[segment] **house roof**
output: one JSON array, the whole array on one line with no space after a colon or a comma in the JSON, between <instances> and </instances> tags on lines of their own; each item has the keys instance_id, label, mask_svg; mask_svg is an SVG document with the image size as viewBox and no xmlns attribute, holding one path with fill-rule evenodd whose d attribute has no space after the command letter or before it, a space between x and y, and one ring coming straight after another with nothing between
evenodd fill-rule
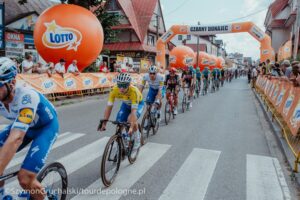
<instances>
[{"instance_id":1,"label":"house roof","mask_svg":"<svg viewBox=\"0 0 300 200\"><path fill-rule=\"evenodd\" d=\"M19 19L20 19L20 17L28 15L30 13L36 12L37 14L41 14L44 10L58 3L48 0L28 0L24 5L20 5L18 2L18 0L8 0L10 1L5 1L5 24L9 24Z\"/></svg>"},{"instance_id":2,"label":"house roof","mask_svg":"<svg viewBox=\"0 0 300 200\"><path fill-rule=\"evenodd\" d=\"M139 39L142 41L142 37L140 31L140 30L137 19L137 15L136 15L134 6L132 1L130 0L118 0L118 1L126 16L127 16L130 23L132 27L135 31Z\"/></svg>"},{"instance_id":3,"label":"house roof","mask_svg":"<svg viewBox=\"0 0 300 200\"><path fill-rule=\"evenodd\" d=\"M289 0L276 0L270 5L269 9L271 12L273 18L275 18L280 12L281 11L288 5Z\"/></svg>"},{"instance_id":4,"label":"house roof","mask_svg":"<svg viewBox=\"0 0 300 200\"><path fill-rule=\"evenodd\" d=\"M140 31L142 42L147 34L147 31L150 23L156 6L158 2L158 0L132 0L132 1L134 8L137 18L139 29L139 33Z\"/></svg>"},{"instance_id":5,"label":"house roof","mask_svg":"<svg viewBox=\"0 0 300 200\"><path fill-rule=\"evenodd\" d=\"M118 2L120 6L129 20L131 26L135 32L140 41L143 42L147 33L149 26L150 23L156 7L157 3L160 3L159 0L118 0ZM122 27L118 26L119 30ZM160 31L161 34L164 33Z\"/></svg>"}]
</instances>

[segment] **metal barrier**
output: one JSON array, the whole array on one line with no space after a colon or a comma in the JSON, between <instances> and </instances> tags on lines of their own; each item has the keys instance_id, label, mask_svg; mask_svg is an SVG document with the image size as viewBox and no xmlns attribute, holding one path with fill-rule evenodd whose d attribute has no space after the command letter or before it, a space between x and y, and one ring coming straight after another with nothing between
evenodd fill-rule
<instances>
[{"instance_id":1,"label":"metal barrier","mask_svg":"<svg viewBox=\"0 0 300 200\"><path fill-rule=\"evenodd\" d=\"M289 147L295 158L293 171L297 173L298 173L298 166L300 163L300 133L296 136L293 135L290 130L288 126L283 118L280 113L277 112L277 111L271 102L268 98L264 93L264 91L259 88L256 85L255 88L256 91L260 96L264 103L267 108L267 111L271 112L272 116L272 121L276 120L281 129L281 132L283 137L286 141Z\"/></svg>"}]
</instances>

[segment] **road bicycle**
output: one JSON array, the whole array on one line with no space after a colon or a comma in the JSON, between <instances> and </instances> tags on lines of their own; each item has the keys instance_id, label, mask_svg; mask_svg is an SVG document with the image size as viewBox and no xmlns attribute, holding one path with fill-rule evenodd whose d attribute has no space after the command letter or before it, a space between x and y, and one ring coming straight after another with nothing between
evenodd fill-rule
<instances>
[{"instance_id":1,"label":"road bicycle","mask_svg":"<svg viewBox=\"0 0 300 200\"><path fill-rule=\"evenodd\" d=\"M127 122L122 122L106 120L100 120L100 125L99 123L98 130L99 130L104 122L110 122L116 126L116 131L114 135L110 137L105 147L104 152L102 157L101 168L101 177L103 184L107 187L111 186L115 180L119 170L122 159L123 161L127 156L130 164L133 164L136 160L139 154L140 148L134 149L134 145L137 139L141 139L139 137L135 137L132 133L129 137L128 132L131 124ZM134 134L140 134L140 125L138 129L139 133Z\"/></svg>"},{"instance_id":2,"label":"road bicycle","mask_svg":"<svg viewBox=\"0 0 300 200\"><path fill-rule=\"evenodd\" d=\"M53 162L48 165L41 170L37 176L37 180L43 185L45 190L44 190L49 200L65 200L67 196L68 180L68 178L67 173L65 168L61 163L57 162ZM12 194L8 194L2 199L4 200L23 199L31 200L30 193L24 191L20 193L19 192L18 197L17 197L10 195ZM17 176L19 172L20 171L14 171L14 172L1 176L0 177L0 182L9 180Z\"/></svg>"},{"instance_id":3,"label":"road bicycle","mask_svg":"<svg viewBox=\"0 0 300 200\"><path fill-rule=\"evenodd\" d=\"M167 126L171 119L172 116L174 120L175 118L174 110L175 108L174 97L175 95L173 90L172 92L171 92L167 95L167 99L165 105L165 122Z\"/></svg>"},{"instance_id":4,"label":"road bicycle","mask_svg":"<svg viewBox=\"0 0 300 200\"><path fill-rule=\"evenodd\" d=\"M152 134L155 135L158 131L160 124L159 125L158 114L158 107L156 103L146 101L147 107L146 106L146 111L143 117L141 125L142 133L142 145L144 145L149 137L150 136L150 132L152 129Z\"/></svg>"}]
</instances>

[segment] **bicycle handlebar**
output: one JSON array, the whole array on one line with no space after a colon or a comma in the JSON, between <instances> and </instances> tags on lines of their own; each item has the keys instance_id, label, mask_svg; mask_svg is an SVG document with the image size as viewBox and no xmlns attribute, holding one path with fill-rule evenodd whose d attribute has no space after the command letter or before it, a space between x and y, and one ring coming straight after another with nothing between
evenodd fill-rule
<instances>
[{"instance_id":1,"label":"bicycle handlebar","mask_svg":"<svg viewBox=\"0 0 300 200\"><path fill-rule=\"evenodd\" d=\"M96 130L100 130L104 122L109 122L115 125L118 125L130 127L132 125L130 123L126 122L121 122L117 121L107 120L101 119L99 125L98 124L98 129Z\"/></svg>"}]
</instances>

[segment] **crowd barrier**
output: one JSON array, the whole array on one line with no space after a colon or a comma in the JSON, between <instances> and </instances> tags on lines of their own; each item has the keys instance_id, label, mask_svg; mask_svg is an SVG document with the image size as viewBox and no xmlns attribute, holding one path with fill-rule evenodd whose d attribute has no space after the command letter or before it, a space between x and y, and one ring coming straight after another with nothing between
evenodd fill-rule
<instances>
[{"instance_id":1,"label":"crowd barrier","mask_svg":"<svg viewBox=\"0 0 300 200\"><path fill-rule=\"evenodd\" d=\"M276 119L282 129L283 136L286 140L295 157L295 162L294 171L298 172L298 166L300 159L300 87L295 87L292 82L285 79L274 77L259 76L256 82L256 88L259 93L266 104L269 110L272 112L273 120Z\"/></svg>"},{"instance_id":2,"label":"crowd barrier","mask_svg":"<svg viewBox=\"0 0 300 200\"><path fill-rule=\"evenodd\" d=\"M57 74L53 74L50 78L47 74L18 74L17 78L18 82L24 85L28 85L34 88L40 92L46 95L50 100L54 100L61 96L70 96L79 95L94 94L104 92L112 87L116 83L115 78L118 73L82 73L78 76L68 73L63 77ZM137 84L141 83L142 77L143 74L131 74L133 79L133 83Z\"/></svg>"}]
</instances>

